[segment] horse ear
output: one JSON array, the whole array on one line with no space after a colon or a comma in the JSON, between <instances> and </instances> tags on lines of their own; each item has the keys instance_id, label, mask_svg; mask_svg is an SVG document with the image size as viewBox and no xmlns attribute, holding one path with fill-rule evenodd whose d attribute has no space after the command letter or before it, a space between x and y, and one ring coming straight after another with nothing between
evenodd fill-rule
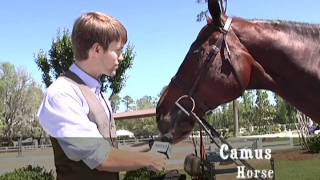
<instances>
[{"instance_id":1,"label":"horse ear","mask_svg":"<svg viewBox=\"0 0 320 180\"><path fill-rule=\"evenodd\" d=\"M211 24L213 21L211 17L207 15L207 12L205 15L207 23L207 24Z\"/></svg>"},{"instance_id":2,"label":"horse ear","mask_svg":"<svg viewBox=\"0 0 320 180\"><path fill-rule=\"evenodd\" d=\"M221 24L220 20L221 12L220 5L218 0L208 0L208 9L212 18L215 23L219 23L220 26Z\"/></svg>"}]
</instances>

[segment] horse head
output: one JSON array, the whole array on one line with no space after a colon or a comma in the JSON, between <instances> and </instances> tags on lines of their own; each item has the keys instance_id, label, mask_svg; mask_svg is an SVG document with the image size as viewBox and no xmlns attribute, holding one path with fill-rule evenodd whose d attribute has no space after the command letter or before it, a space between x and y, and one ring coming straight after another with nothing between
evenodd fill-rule
<instances>
[{"instance_id":1,"label":"horse head","mask_svg":"<svg viewBox=\"0 0 320 180\"><path fill-rule=\"evenodd\" d=\"M222 104L230 101L242 95L249 83L252 69L253 58L248 52L246 48L242 45L232 28L231 19L222 14L218 1L213 0L208 2L208 8L212 18L207 17L207 23L199 33L196 39L191 46L183 62L167 87L162 93L157 106L157 120L159 131L163 134L169 135L174 143L178 142L186 138L191 132L196 122L176 105L180 105L189 111L192 111L201 118L208 110L213 109Z\"/></svg>"}]
</instances>

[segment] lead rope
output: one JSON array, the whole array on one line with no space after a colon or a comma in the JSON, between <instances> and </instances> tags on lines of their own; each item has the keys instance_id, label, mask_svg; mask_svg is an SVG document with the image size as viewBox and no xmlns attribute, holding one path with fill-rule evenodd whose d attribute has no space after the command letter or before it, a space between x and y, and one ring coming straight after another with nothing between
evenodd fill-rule
<instances>
[{"instance_id":1,"label":"lead rope","mask_svg":"<svg viewBox=\"0 0 320 180\"><path fill-rule=\"evenodd\" d=\"M194 134L192 131L192 139L191 137L192 141L192 144L193 142L195 156L198 156L198 153L197 152L195 140Z\"/></svg>"},{"instance_id":2,"label":"lead rope","mask_svg":"<svg viewBox=\"0 0 320 180\"><path fill-rule=\"evenodd\" d=\"M201 162L204 162L206 160L204 146L202 131L202 129L200 126L200 156ZM201 165L202 173L205 174L205 166L204 168L205 164L203 163L201 163Z\"/></svg>"}]
</instances>

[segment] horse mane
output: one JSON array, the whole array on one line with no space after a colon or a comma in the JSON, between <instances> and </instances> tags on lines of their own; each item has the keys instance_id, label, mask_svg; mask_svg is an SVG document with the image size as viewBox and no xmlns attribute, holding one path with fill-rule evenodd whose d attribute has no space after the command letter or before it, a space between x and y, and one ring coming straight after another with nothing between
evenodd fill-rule
<instances>
[{"instance_id":1,"label":"horse mane","mask_svg":"<svg viewBox=\"0 0 320 180\"><path fill-rule=\"evenodd\" d=\"M313 41L316 40L319 42L318 40L320 40L320 24L314 24L302 22L289 21L283 20L267 20L251 19L253 20L248 20L254 23L261 23L267 26L272 26L272 27L280 29L289 33L293 35L298 35L303 36L303 39L306 38L309 40L312 39Z\"/></svg>"}]
</instances>

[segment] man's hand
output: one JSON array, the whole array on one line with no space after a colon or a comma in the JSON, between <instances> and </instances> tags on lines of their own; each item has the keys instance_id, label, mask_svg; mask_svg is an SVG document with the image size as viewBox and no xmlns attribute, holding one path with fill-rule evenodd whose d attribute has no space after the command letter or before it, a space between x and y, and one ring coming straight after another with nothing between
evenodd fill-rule
<instances>
[{"instance_id":1,"label":"man's hand","mask_svg":"<svg viewBox=\"0 0 320 180\"><path fill-rule=\"evenodd\" d=\"M149 165L146 167L150 170L157 172L163 171L165 170L166 162L167 159L165 155L160 153L152 152L150 152L146 153L150 156L149 159Z\"/></svg>"},{"instance_id":2,"label":"man's hand","mask_svg":"<svg viewBox=\"0 0 320 180\"><path fill-rule=\"evenodd\" d=\"M123 171L129 171L136 170L142 168L146 168L153 171L157 172L165 170L166 160L167 159L165 155L160 153L154 152L136 152L117 149L113 149L107 156L106 159L95 169L102 171L116 172Z\"/></svg>"}]
</instances>

